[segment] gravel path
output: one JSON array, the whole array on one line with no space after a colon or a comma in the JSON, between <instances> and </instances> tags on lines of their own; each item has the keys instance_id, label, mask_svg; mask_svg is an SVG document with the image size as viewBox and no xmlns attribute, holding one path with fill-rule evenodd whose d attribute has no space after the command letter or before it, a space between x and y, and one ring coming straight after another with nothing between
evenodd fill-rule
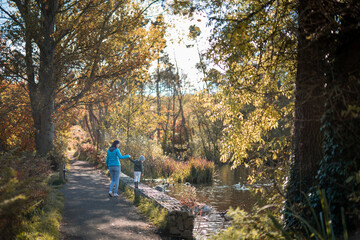
<instances>
[{"instance_id":1,"label":"gravel path","mask_svg":"<svg viewBox=\"0 0 360 240\"><path fill-rule=\"evenodd\" d=\"M155 232L156 230L136 208L126 199L121 195L117 198L112 198L108 197L109 178L99 171L91 167L89 163L82 161L72 161L70 171L66 174L67 181L62 191L65 197L65 205L63 215L63 222L60 227L61 237L62 240L79 240L132 239L136 240L145 239L162 239Z\"/></svg>"}]
</instances>

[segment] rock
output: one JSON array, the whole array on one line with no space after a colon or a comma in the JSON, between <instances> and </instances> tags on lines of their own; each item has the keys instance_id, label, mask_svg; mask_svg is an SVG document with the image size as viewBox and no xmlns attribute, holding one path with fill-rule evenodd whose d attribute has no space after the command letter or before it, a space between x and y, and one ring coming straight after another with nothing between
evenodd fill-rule
<instances>
[{"instance_id":1,"label":"rock","mask_svg":"<svg viewBox=\"0 0 360 240\"><path fill-rule=\"evenodd\" d=\"M177 226L177 228L181 231L185 230L184 229L183 219L182 221L182 219L178 217L176 222Z\"/></svg>"},{"instance_id":2,"label":"rock","mask_svg":"<svg viewBox=\"0 0 360 240\"><path fill-rule=\"evenodd\" d=\"M186 212L182 212L181 214L183 219L186 219L188 217L188 213Z\"/></svg>"},{"instance_id":3,"label":"rock","mask_svg":"<svg viewBox=\"0 0 360 240\"><path fill-rule=\"evenodd\" d=\"M226 213L223 217L225 221L229 221L233 220L233 218L227 214Z\"/></svg>"},{"instance_id":4,"label":"rock","mask_svg":"<svg viewBox=\"0 0 360 240\"><path fill-rule=\"evenodd\" d=\"M211 207L210 207L206 205L202 206L199 210L199 214L200 212L202 216L207 215L209 215L210 214L212 210Z\"/></svg>"},{"instance_id":5,"label":"rock","mask_svg":"<svg viewBox=\"0 0 360 240\"><path fill-rule=\"evenodd\" d=\"M173 226L174 227L170 227L169 233L175 235L179 235L181 233L178 228Z\"/></svg>"},{"instance_id":6,"label":"rock","mask_svg":"<svg viewBox=\"0 0 360 240\"><path fill-rule=\"evenodd\" d=\"M198 214L200 210L199 209L199 205L196 205L193 210L193 212L196 216Z\"/></svg>"},{"instance_id":7,"label":"rock","mask_svg":"<svg viewBox=\"0 0 360 240\"><path fill-rule=\"evenodd\" d=\"M194 226L194 219L191 217L187 218L184 222L184 225L185 229L190 230L190 229L192 230Z\"/></svg>"},{"instance_id":8,"label":"rock","mask_svg":"<svg viewBox=\"0 0 360 240\"><path fill-rule=\"evenodd\" d=\"M184 230L186 231L182 232L181 236L182 234L182 237L188 238L192 238L192 231L188 230Z\"/></svg>"},{"instance_id":9,"label":"rock","mask_svg":"<svg viewBox=\"0 0 360 240\"><path fill-rule=\"evenodd\" d=\"M165 190L166 189L161 186L156 186L155 189L161 192L164 192Z\"/></svg>"},{"instance_id":10,"label":"rock","mask_svg":"<svg viewBox=\"0 0 360 240\"><path fill-rule=\"evenodd\" d=\"M175 222L176 218L174 215L169 215L168 217L168 221L171 223Z\"/></svg>"}]
</instances>

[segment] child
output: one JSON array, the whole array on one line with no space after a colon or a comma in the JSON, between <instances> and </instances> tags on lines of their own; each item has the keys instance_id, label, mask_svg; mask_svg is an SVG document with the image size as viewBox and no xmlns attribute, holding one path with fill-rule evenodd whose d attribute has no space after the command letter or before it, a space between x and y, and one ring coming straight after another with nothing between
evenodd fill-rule
<instances>
[{"instance_id":1,"label":"child","mask_svg":"<svg viewBox=\"0 0 360 240\"><path fill-rule=\"evenodd\" d=\"M135 188L138 188L138 184L140 181L141 174L143 173L143 163L145 160L145 158L142 154L139 158L139 160L132 160L130 157L130 162L131 160L134 164L134 180Z\"/></svg>"}]
</instances>

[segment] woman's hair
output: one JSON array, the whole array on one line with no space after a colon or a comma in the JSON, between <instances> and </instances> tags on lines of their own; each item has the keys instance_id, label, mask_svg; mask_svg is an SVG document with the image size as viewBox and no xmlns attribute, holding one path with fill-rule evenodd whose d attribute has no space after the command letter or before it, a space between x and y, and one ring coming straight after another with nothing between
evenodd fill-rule
<instances>
[{"instance_id":1,"label":"woman's hair","mask_svg":"<svg viewBox=\"0 0 360 240\"><path fill-rule=\"evenodd\" d=\"M111 147L115 147L116 149L116 145L120 143L118 140L116 140L112 143Z\"/></svg>"}]
</instances>

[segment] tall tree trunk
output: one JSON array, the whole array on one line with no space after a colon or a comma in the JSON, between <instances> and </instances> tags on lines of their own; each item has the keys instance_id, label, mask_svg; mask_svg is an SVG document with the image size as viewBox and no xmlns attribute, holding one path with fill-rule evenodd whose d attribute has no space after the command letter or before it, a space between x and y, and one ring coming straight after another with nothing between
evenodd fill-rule
<instances>
[{"instance_id":1,"label":"tall tree trunk","mask_svg":"<svg viewBox=\"0 0 360 240\"><path fill-rule=\"evenodd\" d=\"M323 16L319 9L319 1L306 0L302 0L298 2L299 23L297 68L295 98L295 115L293 139L293 163L291 171L290 180L287 191L287 204L295 209L304 202L302 193L308 193L313 185L318 167L323 155L322 148L321 118L324 112L325 95L324 97L325 83L323 60L323 47L327 45L321 38L316 40L315 36L318 30L316 25L324 22ZM286 218L288 227L297 222L293 217L289 216Z\"/></svg>"},{"instance_id":2,"label":"tall tree trunk","mask_svg":"<svg viewBox=\"0 0 360 240\"><path fill-rule=\"evenodd\" d=\"M160 129L159 122L161 115L161 110L160 93L160 71L159 67L160 62L160 58L158 58L157 74L156 85L156 95L157 111L158 123L156 131L157 131L157 141L160 141Z\"/></svg>"},{"instance_id":3,"label":"tall tree trunk","mask_svg":"<svg viewBox=\"0 0 360 240\"><path fill-rule=\"evenodd\" d=\"M26 59L28 83L28 87L29 91L35 130L35 134L36 150L38 154L46 154L53 149L54 131L54 125L52 121L52 116L54 112L55 93L56 85L54 73L54 63L55 43L53 34L55 27L56 15L58 8L58 0L49 0L41 3L40 32L36 31L36 27L30 13L30 7L28 2L15 1L16 4L26 24L25 37ZM32 59L32 50L33 39L37 43L40 50L40 63L38 79L35 79L35 74Z\"/></svg>"},{"instance_id":4,"label":"tall tree trunk","mask_svg":"<svg viewBox=\"0 0 360 240\"><path fill-rule=\"evenodd\" d=\"M52 116L54 112L55 93L56 86L54 72L54 64L55 44L53 35L55 27L56 14L58 7L58 0L48 0L42 4L42 33L43 35L40 44L40 58L39 81L39 98L42 108L40 113L36 113L40 116L40 125L36 128L40 130L37 136L39 139L39 145L37 145L37 151L42 154L46 154L53 149L54 131L54 125L52 121Z\"/></svg>"},{"instance_id":5,"label":"tall tree trunk","mask_svg":"<svg viewBox=\"0 0 360 240\"><path fill-rule=\"evenodd\" d=\"M130 135L131 137L130 132L131 120L132 104L132 96L130 92L129 96L128 107L127 119L126 128L126 149L128 152L128 148L130 143Z\"/></svg>"},{"instance_id":6,"label":"tall tree trunk","mask_svg":"<svg viewBox=\"0 0 360 240\"><path fill-rule=\"evenodd\" d=\"M357 230L358 234L351 239L359 239L360 235L360 224L359 203L354 196L359 196L360 190L360 183L355 180L348 181L351 179L355 179L360 169L360 140L360 118L359 114L360 104L360 28L358 24L360 21L360 3L353 2L352 4L334 8L336 16L342 14L341 29L336 35L334 34L331 48L332 52L333 60L327 75L327 94L326 113L323 119L324 145L324 157L320 164L320 168L317 177L319 180L319 187L325 190L325 195L330 203L331 221L336 235L343 237L343 228L341 209L344 209L347 231L351 234Z\"/></svg>"},{"instance_id":7,"label":"tall tree trunk","mask_svg":"<svg viewBox=\"0 0 360 240\"><path fill-rule=\"evenodd\" d=\"M98 137L97 144L97 150L101 149L104 147L105 139L105 130L104 132L106 113L107 115L107 110L106 106L104 109L101 103L99 103L98 106L98 118L99 118L98 122L97 133Z\"/></svg>"},{"instance_id":8,"label":"tall tree trunk","mask_svg":"<svg viewBox=\"0 0 360 240\"><path fill-rule=\"evenodd\" d=\"M164 127L163 128L164 132L163 143L163 147L162 147L165 154L167 154L169 153L168 138L168 131L170 119L171 103L171 98L169 97L167 97L168 99L166 115L166 122Z\"/></svg>"},{"instance_id":9,"label":"tall tree trunk","mask_svg":"<svg viewBox=\"0 0 360 240\"><path fill-rule=\"evenodd\" d=\"M177 93L176 86L174 83L173 88L172 105L172 117L173 115L172 124L172 140L171 153L174 154L175 152L175 139L176 127L176 123L178 115L179 114L175 113L176 105L176 95Z\"/></svg>"}]
</instances>

